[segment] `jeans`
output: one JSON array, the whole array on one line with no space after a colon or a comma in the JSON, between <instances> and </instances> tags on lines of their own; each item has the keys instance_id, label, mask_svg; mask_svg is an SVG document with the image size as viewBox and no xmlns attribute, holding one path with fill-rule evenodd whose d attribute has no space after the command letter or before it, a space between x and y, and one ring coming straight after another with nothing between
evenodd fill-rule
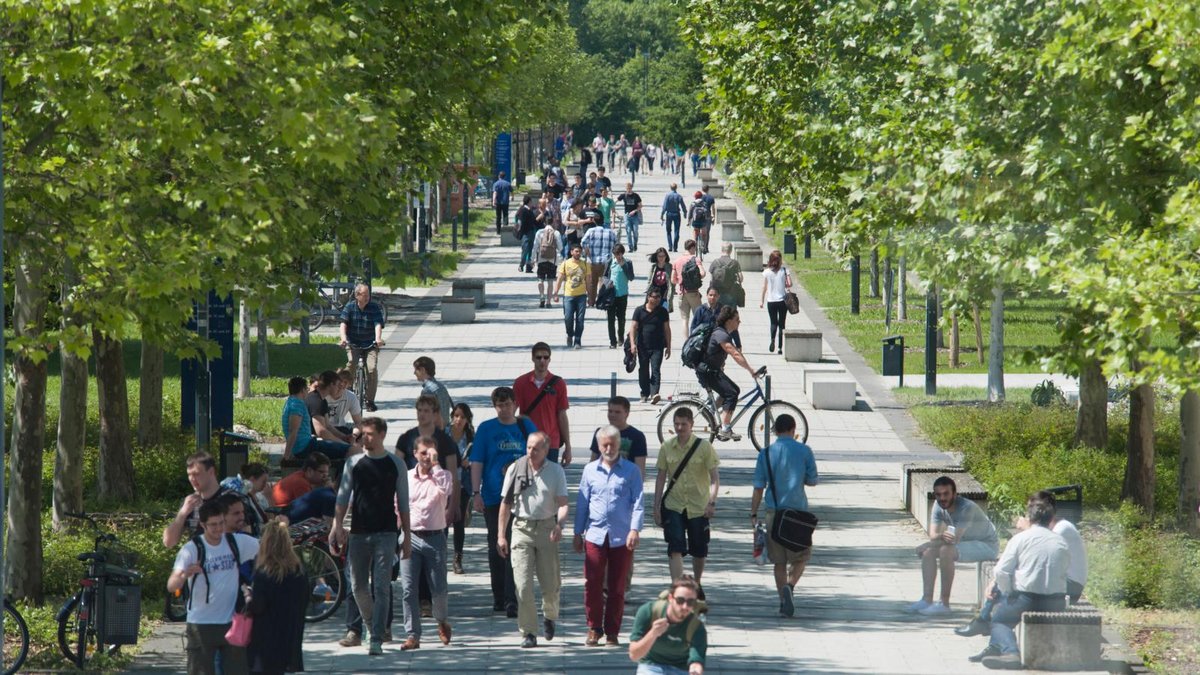
<instances>
[{"instance_id":1,"label":"jeans","mask_svg":"<svg viewBox=\"0 0 1200 675\"><path fill-rule=\"evenodd\" d=\"M521 237L521 252L520 265L523 270L531 270L534 261L533 252L533 248L537 230L527 234Z\"/></svg>"},{"instance_id":2,"label":"jeans","mask_svg":"<svg viewBox=\"0 0 1200 675\"><path fill-rule=\"evenodd\" d=\"M515 519L512 527L511 554L518 604L518 626L521 634L537 634L537 616L534 582L535 572L542 595L542 611L544 618L553 621L558 620L561 580L558 544L550 541L550 534L554 529L556 520L552 517L543 520Z\"/></svg>"},{"instance_id":3,"label":"jeans","mask_svg":"<svg viewBox=\"0 0 1200 675\"><path fill-rule=\"evenodd\" d=\"M638 363L638 374L641 397L649 397L659 393L660 385L660 371L664 353L664 349L644 349L639 346L637 355Z\"/></svg>"},{"instance_id":4,"label":"jeans","mask_svg":"<svg viewBox=\"0 0 1200 675\"><path fill-rule=\"evenodd\" d=\"M628 568L632 560L632 551L623 545L614 547L609 546L607 540L602 546L585 541L585 615L589 629L614 637L619 634L623 617Z\"/></svg>"},{"instance_id":5,"label":"jeans","mask_svg":"<svg viewBox=\"0 0 1200 675\"><path fill-rule=\"evenodd\" d=\"M637 249L639 236L639 230L642 219L642 213L635 214L627 214L625 218L626 238L626 247L632 251Z\"/></svg>"},{"instance_id":6,"label":"jeans","mask_svg":"<svg viewBox=\"0 0 1200 675\"><path fill-rule=\"evenodd\" d=\"M314 436L310 440L304 449L297 449L293 454L298 458L302 458L312 451L320 451L332 460L344 460L351 446L349 444L339 441L333 441L321 439Z\"/></svg>"},{"instance_id":7,"label":"jeans","mask_svg":"<svg viewBox=\"0 0 1200 675\"><path fill-rule=\"evenodd\" d=\"M364 619L370 617L370 640L379 643L387 626L388 612L385 608L390 606L389 597L391 593L391 574L396 555L397 532L380 532L365 534L350 533L349 537L348 556L351 572L352 587L357 604Z\"/></svg>"},{"instance_id":8,"label":"jeans","mask_svg":"<svg viewBox=\"0 0 1200 675\"><path fill-rule=\"evenodd\" d=\"M362 404L374 404L378 380L378 366L379 347L374 347L366 351L365 357L368 374L366 386L365 399ZM360 360L357 353L364 350L347 347L347 367L350 373L352 383L356 375L356 370Z\"/></svg>"},{"instance_id":9,"label":"jeans","mask_svg":"<svg viewBox=\"0 0 1200 675\"><path fill-rule=\"evenodd\" d=\"M567 341L569 345L580 345L584 324L584 319L587 302L587 294L576 296L566 296L562 298Z\"/></svg>"},{"instance_id":10,"label":"jeans","mask_svg":"<svg viewBox=\"0 0 1200 675\"><path fill-rule=\"evenodd\" d=\"M490 575L490 580L494 606L501 606L505 607L517 604L517 598L511 556L507 558L500 556L497 547L500 504L492 506L485 506L484 515L487 532L488 558Z\"/></svg>"},{"instance_id":11,"label":"jeans","mask_svg":"<svg viewBox=\"0 0 1200 675\"><path fill-rule=\"evenodd\" d=\"M509 204L505 203L506 204L498 204L494 206L495 214L495 225L497 233L500 233L502 226L508 226L509 222Z\"/></svg>"},{"instance_id":12,"label":"jeans","mask_svg":"<svg viewBox=\"0 0 1200 675\"><path fill-rule=\"evenodd\" d=\"M635 675L687 675L688 671L674 666L651 663L639 663Z\"/></svg>"},{"instance_id":13,"label":"jeans","mask_svg":"<svg viewBox=\"0 0 1200 675\"><path fill-rule=\"evenodd\" d=\"M665 226L668 245L667 247L669 251L677 251L679 244L679 236L681 224L681 218L679 214L671 214L669 213L665 215Z\"/></svg>"},{"instance_id":14,"label":"jeans","mask_svg":"<svg viewBox=\"0 0 1200 675\"><path fill-rule=\"evenodd\" d=\"M1065 595L1042 596L1023 593L1018 591L1005 596L1002 600L996 603L992 612L991 643L999 648L1003 654L1019 653L1017 641L1014 629L1025 611L1038 611L1059 612L1065 610Z\"/></svg>"},{"instance_id":15,"label":"jeans","mask_svg":"<svg viewBox=\"0 0 1200 675\"><path fill-rule=\"evenodd\" d=\"M400 561L400 572L403 590L404 614L404 624L407 635L419 640L421 636L421 613L417 587L419 579L427 582L431 591L433 619L439 623L444 623L448 616L448 595L446 573L446 535L442 530L434 533L424 535L416 533L412 534L412 553L409 559Z\"/></svg>"},{"instance_id":16,"label":"jeans","mask_svg":"<svg viewBox=\"0 0 1200 675\"><path fill-rule=\"evenodd\" d=\"M781 300L766 303L770 322L770 343L782 345L784 332L786 324L787 311L785 302ZM778 334L778 340L775 339Z\"/></svg>"},{"instance_id":17,"label":"jeans","mask_svg":"<svg viewBox=\"0 0 1200 675\"><path fill-rule=\"evenodd\" d=\"M295 523L311 518L330 517L334 516L336 496L332 488L324 487L315 489L294 500L289 504L287 514L290 522Z\"/></svg>"},{"instance_id":18,"label":"jeans","mask_svg":"<svg viewBox=\"0 0 1200 675\"><path fill-rule=\"evenodd\" d=\"M610 345L618 345L622 343L625 332L625 324L627 311L628 295L624 296L614 297L607 309L607 321Z\"/></svg>"}]
</instances>

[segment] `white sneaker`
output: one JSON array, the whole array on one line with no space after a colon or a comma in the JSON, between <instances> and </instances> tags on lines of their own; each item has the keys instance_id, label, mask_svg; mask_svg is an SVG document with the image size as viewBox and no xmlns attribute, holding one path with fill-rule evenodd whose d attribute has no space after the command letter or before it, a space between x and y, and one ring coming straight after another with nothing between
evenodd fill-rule
<instances>
[{"instance_id":1,"label":"white sneaker","mask_svg":"<svg viewBox=\"0 0 1200 675\"><path fill-rule=\"evenodd\" d=\"M935 616L949 614L951 611L948 606L940 602L929 605L929 606L923 609L919 610L919 614L926 616Z\"/></svg>"},{"instance_id":2,"label":"white sneaker","mask_svg":"<svg viewBox=\"0 0 1200 675\"><path fill-rule=\"evenodd\" d=\"M906 607L905 611L908 613L918 613L932 606L933 603L928 602L923 599L921 599Z\"/></svg>"}]
</instances>

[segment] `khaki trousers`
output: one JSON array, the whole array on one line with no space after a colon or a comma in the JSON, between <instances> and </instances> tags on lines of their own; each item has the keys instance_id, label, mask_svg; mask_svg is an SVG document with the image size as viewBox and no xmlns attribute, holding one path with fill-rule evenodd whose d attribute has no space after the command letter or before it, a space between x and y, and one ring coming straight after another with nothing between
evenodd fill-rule
<instances>
[{"instance_id":1,"label":"khaki trousers","mask_svg":"<svg viewBox=\"0 0 1200 675\"><path fill-rule=\"evenodd\" d=\"M549 541L555 525L555 519L532 520L521 518L514 518L510 545L518 606L518 626L522 634L538 634L536 599L534 592L534 578L535 572L542 596L542 612L545 619L558 621L561 582L558 544Z\"/></svg>"}]
</instances>

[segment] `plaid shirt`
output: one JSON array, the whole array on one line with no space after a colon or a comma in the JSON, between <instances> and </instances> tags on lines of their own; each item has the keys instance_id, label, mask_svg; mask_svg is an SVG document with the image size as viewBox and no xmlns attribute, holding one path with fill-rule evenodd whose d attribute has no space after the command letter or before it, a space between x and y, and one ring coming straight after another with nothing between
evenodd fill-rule
<instances>
[{"instance_id":1,"label":"plaid shirt","mask_svg":"<svg viewBox=\"0 0 1200 675\"><path fill-rule=\"evenodd\" d=\"M584 236L581 243L589 260L592 264L606 264L611 260L612 250L617 243L616 232L608 227L596 226L590 228Z\"/></svg>"},{"instance_id":2,"label":"plaid shirt","mask_svg":"<svg viewBox=\"0 0 1200 675\"><path fill-rule=\"evenodd\" d=\"M375 336L374 325L383 326L384 322L382 311L377 302L370 300L365 308L360 309L356 301L348 302L343 309L340 319L340 323L348 325L347 334L348 342L355 347L365 347L375 342Z\"/></svg>"}]
</instances>

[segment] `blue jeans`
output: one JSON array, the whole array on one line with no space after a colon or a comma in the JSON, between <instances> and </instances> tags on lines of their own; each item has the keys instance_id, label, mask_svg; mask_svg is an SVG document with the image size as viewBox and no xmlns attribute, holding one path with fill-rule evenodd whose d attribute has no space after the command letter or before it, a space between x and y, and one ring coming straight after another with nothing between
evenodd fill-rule
<instances>
[{"instance_id":1,"label":"blue jeans","mask_svg":"<svg viewBox=\"0 0 1200 675\"><path fill-rule=\"evenodd\" d=\"M349 444L338 441L332 441L326 440L313 436L308 444L302 449L296 449L294 455L298 458L303 458L313 451L320 451L332 460L344 460L351 446Z\"/></svg>"},{"instance_id":2,"label":"blue jeans","mask_svg":"<svg viewBox=\"0 0 1200 675\"><path fill-rule=\"evenodd\" d=\"M521 239L521 255L520 264L523 269L530 269L533 262L533 247L537 231L524 235Z\"/></svg>"},{"instance_id":3,"label":"blue jeans","mask_svg":"<svg viewBox=\"0 0 1200 675\"><path fill-rule=\"evenodd\" d=\"M408 636L420 639L421 635L420 607L418 587L422 578L427 583L431 593L433 619L439 623L446 622L448 615L448 596L446 572L446 554L447 546L445 531L440 531L435 533L425 535L414 533L412 537L412 551L410 559L400 561L400 570L403 592L405 630Z\"/></svg>"},{"instance_id":4,"label":"blue jeans","mask_svg":"<svg viewBox=\"0 0 1200 675\"><path fill-rule=\"evenodd\" d=\"M289 505L287 513L289 519L293 524L310 518L329 517L334 516L336 496L332 488L322 487L313 490L292 501Z\"/></svg>"},{"instance_id":5,"label":"blue jeans","mask_svg":"<svg viewBox=\"0 0 1200 675\"><path fill-rule=\"evenodd\" d=\"M681 218L679 214L665 214L665 225L669 251L676 251L679 244L679 235L681 224Z\"/></svg>"},{"instance_id":6,"label":"blue jeans","mask_svg":"<svg viewBox=\"0 0 1200 675\"><path fill-rule=\"evenodd\" d=\"M587 302L587 294L576 296L563 296L564 320L568 344L581 345L581 338L584 326L584 319Z\"/></svg>"},{"instance_id":7,"label":"blue jeans","mask_svg":"<svg viewBox=\"0 0 1200 675\"><path fill-rule=\"evenodd\" d=\"M1044 611L1057 612L1065 610L1065 595L1045 596L1035 596L1020 592L1015 592L1005 596L993 606L990 643L1000 648L1002 654L1019 653L1015 629L1025 611Z\"/></svg>"},{"instance_id":8,"label":"blue jeans","mask_svg":"<svg viewBox=\"0 0 1200 675\"><path fill-rule=\"evenodd\" d=\"M636 675L687 675L688 671L673 666L649 663L639 663L636 671Z\"/></svg>"},{"instance_id":9,"label":"blue jeans","mask_svg":"<svg viewBox=\"0 0 1200 675\"><path fill-rule=\"evenodd\" d=\"M642 221L642 216L639 212L638 214L627 214L625 219L626 235L626 246L631 250L637 249L639 229Z\"/></svg>"},{"instance_id":10,"label":"blue jeans","mask_svg":"<svg viewBox=\"0 0 1200 675\"><path fill-rule=\"evenodd\" d=\"M397 532L378 532L380 533L349 534L348 555L354 596L363 618L370 617L370 639L374 642L380 642L387 627L391 592L391 575L396 556Z\"/></svg>"}]
</instances>

